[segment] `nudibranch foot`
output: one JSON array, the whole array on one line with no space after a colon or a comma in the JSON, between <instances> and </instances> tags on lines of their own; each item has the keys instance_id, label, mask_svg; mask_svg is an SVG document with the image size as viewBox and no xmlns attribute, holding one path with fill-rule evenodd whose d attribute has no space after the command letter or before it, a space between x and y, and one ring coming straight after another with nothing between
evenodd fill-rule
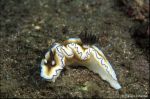
<instances>
[{"instance_id":1,"label":"nudibranch foot","mask_svg":"<svg viewBox=\"0 0 150 99\"><path fill-rule=\"evenodd\" d=\"M94 45L90 45L86 44L86 46L82 41L82 39L78 38L72 38L63 42L63 44L55 43L56 44L52 47L50 49L46 54L45 57L46 58L42 60L41 65L41 77L54 82L56 79L60 74L60 73L64 67L64 66L73 64L74 63L83 66L87 67L87 68L95 73L96 73L104 80L105 80L110 83L111 86L116 89L120 89L121 87L117 80L116 75L112 67L100 49ZM95 37L93 35L92 39L94 43L94 41ZM83 39L85 39L84 37Z\"/></svg>"}]
</instances>

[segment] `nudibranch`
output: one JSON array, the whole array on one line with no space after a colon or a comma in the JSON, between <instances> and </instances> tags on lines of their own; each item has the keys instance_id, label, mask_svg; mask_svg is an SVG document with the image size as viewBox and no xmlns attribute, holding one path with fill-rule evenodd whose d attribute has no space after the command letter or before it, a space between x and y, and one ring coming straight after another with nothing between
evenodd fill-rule
<instances>
[{"instance_id":1,"label":"nudibranch","mask_svg":"<svg viewBox=\"0 0 150 99\"><path fill-rule=\"evenodd\" d=\"M74 64L74 63L79 65L87 67L87 68L95 73L96 73L104 80L105 80L110 83L111 86L116 89L120 89L121 87L116 77L116 75L112 67L104 55L100 48L93 44L86 44L85 40L87 40L88 43L90 39L92 41L94 41L96 38L94 36L87 38L86 39L87 35L86 37L76 38L71 38L67 40L62 43L55 43L53 44L45 55L45 57L41 62L41 77L42 77L48 80L55 82L56 79L60 74L64 66Z\"/></svg>"}]
</instances>

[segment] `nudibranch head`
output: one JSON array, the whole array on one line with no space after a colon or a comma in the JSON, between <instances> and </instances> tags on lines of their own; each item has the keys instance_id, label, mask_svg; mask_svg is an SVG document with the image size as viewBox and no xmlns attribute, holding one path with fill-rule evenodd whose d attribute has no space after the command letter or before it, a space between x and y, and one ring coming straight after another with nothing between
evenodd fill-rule
<instances>
[{"instance_id":1,"label":"nudibranch head","mask_svg":"<svg viewBox=\"0 0 150 99\"><path fill-rule=\"evenodd\" d=\"M83 34L85 35L80 36L80 38L71 38L65 41L61 44L60 43L56 43L52 46L50 48L46 54L44 59L42 60L41 65L41 77L42 77L48 80L55 82L56 78L60 75L60 73L64 67L64 66L69 65L74 63L83 66L87 67L87 68L95 73L99 74L100 77L104 80L108 81L112 87L116 89L120 89L121 87L117 80L116 75L112 67L100 49L94 45L91 45L97 42L95 41L97 40L96 36L88 34Z\"/></svg>"},{"instance_id":2,"label":"nudibranch head","mask_svg":"<svg viewBox=\"0 0 150 99\"><path fill-rule=\"evenodd\" d=\"M63 69L57 66L58 63L59 65L59 59L58 61L59 58L57 54L54 53L56 53L55 48L56 48L61 45L58 43L54 43L50 48L46 54L45 53L45 57L46 58L42 59L41 64L41 77L46 78L44 79L55 81L54 77L55 79L57 76L57 75L60 76L57 74L58 75L55 74L56 76L53 76L55 71L58 69Z\"/></svg>"}]
</instances>

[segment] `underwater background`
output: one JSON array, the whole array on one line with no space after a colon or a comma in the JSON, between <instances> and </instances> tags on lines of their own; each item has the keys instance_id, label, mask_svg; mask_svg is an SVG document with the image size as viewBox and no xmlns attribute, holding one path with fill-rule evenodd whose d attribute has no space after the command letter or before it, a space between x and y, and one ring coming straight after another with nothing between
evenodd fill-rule
<instances>
[{"instance_id":1,"label":"underwater background","mask_svg":"<svg viewBox=\"0 0 150 99\"><path fill-rule=\"evenodd\" d=\"M149 65L150 61L149 56L149 35L150 37L149 28L149 0L0 0L0 97L3 98L102 98L129 98L149 97ZM78 37L79 34L86 32L96 35L99 39L97 43L100 45L101 49L111 64L117 76L118 80L122 87L120 90L113 89L107 82L103 80L96 74L88 70L87 68L76 65L66 66L54 83L46 81L40 77L40 64L42 59L52 43L57 42L61 42L72 37Z\"/></svg>"}]
</instances>

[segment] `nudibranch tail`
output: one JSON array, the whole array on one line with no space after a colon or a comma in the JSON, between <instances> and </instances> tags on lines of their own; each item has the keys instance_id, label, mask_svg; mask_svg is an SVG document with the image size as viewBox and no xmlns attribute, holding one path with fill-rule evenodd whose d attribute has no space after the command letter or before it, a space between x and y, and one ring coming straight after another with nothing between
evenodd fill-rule
<instances>
[{"instance_id":1,"label":"nudibranch tail","mask_svg":"<svg viewBox=\"0 0 150 99\"><path fill-rule=\"evenodd\" d=\"M74 63L79 64L86 67L90 70L97 74L104 80L105 80L110 83L111 86L116 89L120 89L121 87L117 80L116 75L112 67L100 49L94 45L84 45L80 38L72 38L67 41L65 41L64 45L57 43L52 47L50 49L46 54L45 57L46 58L42 60L41 65L41 77L42 77L48 80L55 81L56 79L60 74L65 65L69 65ZM95 38L93 35L93 39Z\"/></svg>"},{"instance_id":2,"label":"nudibranch tail","mask_svg":"<svg viewBox=\"0 0 150 99\"><path fill-rule=\"evenodd\" d=\"M100 77L104 80L108 81L112 87L116 89L120 89L121 87L118 81L117 80L116 75L112 67L104 55L101 50L99 50L96 46L92 46L93 49L92 49L89 63L86 65L87 68L95 73L99 74Z\"/></svg>"}]
</instances>

